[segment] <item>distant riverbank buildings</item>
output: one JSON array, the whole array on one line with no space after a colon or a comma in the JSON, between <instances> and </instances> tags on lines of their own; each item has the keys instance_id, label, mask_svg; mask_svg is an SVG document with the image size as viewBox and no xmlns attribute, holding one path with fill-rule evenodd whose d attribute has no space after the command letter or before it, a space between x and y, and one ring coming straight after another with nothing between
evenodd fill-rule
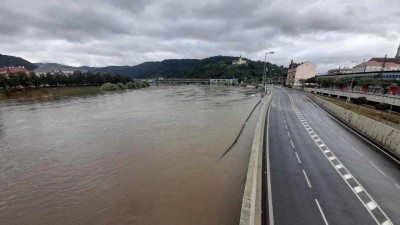
<instances>
[{"instance_id":1,"label":"distant riverbank buildings","mask_svg":"<svg viewBox=\"0 0 400 225\"><path fill-rule=\"evenodd\" d=\"M316 65L311 63L312 62L294 63L293 60L292 60L289 66L285 84L290 87L301 86L301 84L300 80L305 79L307 79L315 76L316 74L317 67Z\"/></svg>"},{"instance_id":2,"label":"distant riverbank buildings","mask_svg":"<svg viewBox=\"0 0 400 225\"><path fill-rule=\"evenodd\" d=\"M392 71L400 71L400 45L398 46L397 52L394 58L387 58L386 56L382 58L376 57L358 64L352 68L351 69L346 67L341 68L337 69L332 69L328 71L326 75L344 74L357 73L371 72Z\"/></svg>"},{"instance_id":3,"label":"distant riverbank buildings","mask_svg":"<svg viewBox=\"0 0 400 225\"><path fill-rule=\"evenodd\" d=\"M30 71L23 66L12 66L8 67L0 68L0 73L4 74L8 74L22 72L28 74Z\"/></svg>"}]
</instances>

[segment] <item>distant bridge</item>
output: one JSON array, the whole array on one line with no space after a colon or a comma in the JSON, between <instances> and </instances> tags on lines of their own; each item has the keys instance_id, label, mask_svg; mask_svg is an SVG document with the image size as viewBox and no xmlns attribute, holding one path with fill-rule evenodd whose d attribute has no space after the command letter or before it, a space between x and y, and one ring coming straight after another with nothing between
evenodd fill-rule
<instances>
[{"instance_id":1,"label":"distant bridge","mask_svg":"<svg viewBox=\"0 0 400 225\"><path fill-rule=\"evenodd\" d=\"M155 79L154 82L157 83L165 83L176 84L180 83L187 84L210 84L210 79L185 79L179 78L177 79Z\"/></svg>"},{"instance_id":2,"label":"distant bridge","mask_svg":"<svg viewBox=\"0 0 400 225\"><path fill-rule=\"evenodd\" d=\"M191 79L177 78L179 79L173 78L163 79L159 78L161 79L156 79L152 82L159 84L158 83L180 84L213 84L226 85L230 85L238 83L236 79Z\"/></svg>"}]
</instances>

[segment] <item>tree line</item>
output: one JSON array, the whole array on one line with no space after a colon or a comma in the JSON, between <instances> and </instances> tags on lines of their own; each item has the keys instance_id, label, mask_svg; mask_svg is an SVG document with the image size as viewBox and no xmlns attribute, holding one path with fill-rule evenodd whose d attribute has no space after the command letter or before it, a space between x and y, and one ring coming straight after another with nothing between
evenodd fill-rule
<instances>
[{"instance_id":1,"label":"tree line","mask_svg":"<svg viewBox=\"0 0 400 225\"><path fill-rule=\"evenodd\" d=\"M69 75L59 72L54 73L38 74L31 72L28 74L21 72L14 73L8 74L0 74L0 87L7 89L10 88L27 88L50 87L77 86L100 86L106 83L112 83L116 84L120 83L125 84L129 82L135 83L135 81L130 77L122 75L115 75L95 73L87 72L75 71Z\"/></svg>"}]
</instances>

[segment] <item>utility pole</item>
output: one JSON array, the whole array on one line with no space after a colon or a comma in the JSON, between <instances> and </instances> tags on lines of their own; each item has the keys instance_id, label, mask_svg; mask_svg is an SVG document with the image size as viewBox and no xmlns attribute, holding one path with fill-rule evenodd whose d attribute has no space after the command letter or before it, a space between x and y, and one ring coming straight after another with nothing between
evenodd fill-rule
<instances>
[{"instance_id":1,"label":"utility pole","mask_svg":"<svg viewBox=\"0 0 400 225\"><path fill-rule=\"evenodd\" d=\"M266 52L265 55L264 71L263 82L263 87L262 89L264 94L266 91L266 73L267 69L266 64L266 60L267 54L274 54L274 52L272 51L268 52Z\"/></svg>"}]
</instances>

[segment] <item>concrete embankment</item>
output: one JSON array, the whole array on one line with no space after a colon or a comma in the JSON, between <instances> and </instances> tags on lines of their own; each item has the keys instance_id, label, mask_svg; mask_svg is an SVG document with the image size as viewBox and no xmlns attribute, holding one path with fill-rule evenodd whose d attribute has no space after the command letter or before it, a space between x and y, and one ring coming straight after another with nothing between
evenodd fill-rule
<instances>
[{"instance_id":1,"label":"concrete embankment","mask_svg":"<svg viewBox=\"0 0 400 225\"><path fill-rule=\"evenodd\" d=\"M269 95L265 96L262 101L260 113L257 122L252 145L248 167L245 187L242 204L241 214L240 221L240 225L248 225L261 224L261 210L262 188L262 156L264 136L264 127L268 109L274 95L269 91Z\"/></svg>"},{"instance_id":2,"label":"concrete embankment","mask_svg":"<svg viewBox=\"0 0 400 225\"><path fill-rule=\"evenodd\" d=\"M338 119L364 135L390 152L394 155L400 158L400 131L381 123L340 107L335 105L320 98L309 94L308 95L315 103Z\"/></svg>"}]
</instances>

